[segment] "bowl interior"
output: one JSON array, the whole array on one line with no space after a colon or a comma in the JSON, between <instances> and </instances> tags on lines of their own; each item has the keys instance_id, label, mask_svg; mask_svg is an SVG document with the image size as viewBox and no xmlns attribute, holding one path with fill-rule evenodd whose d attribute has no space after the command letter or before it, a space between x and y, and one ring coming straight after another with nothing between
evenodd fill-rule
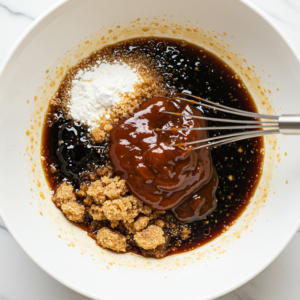
<instances>
[{"instance_id":1,"label":"bowl interior","mask_svg":"<svg viewBox=\"0 0 300 300\"><path fill-rule=\"evenodd\" d=\"M49 100L57 88L67 68L102 45L126 38L145 35L169 36L188 39L216 53L241 75L254 97L260 110L280 114L300 111L300 102L294 101L300 93L300 69L299 62L291 49L281 36L261 15L242 2L213 0L159 1L134 0L128 1L113 0L106 2L96 0L74 1L63 2L37 22L17 46L4 67L0 79L0 163L2 170L0 174L0 200L1 216L18 243L41 267L54 277L71 288L94 299L129 299L141 297L145 299L162 298L181 299L185 297L191 299L211 299L230 291L253 277L277 256L293 235L299 224L298 212L300 208L298 182L300 174L297 166L300 162L297 150L300 143L298 137L286 137L270 138L266 140L266 155L263 178L255 196L243 215L224 235L203 247L187 253L158 260L141 258L131 254L119 255L101 249L82 231L68 222L54 206L41 168L40 153L41 124Z\"/></svg>"}]
</instances>

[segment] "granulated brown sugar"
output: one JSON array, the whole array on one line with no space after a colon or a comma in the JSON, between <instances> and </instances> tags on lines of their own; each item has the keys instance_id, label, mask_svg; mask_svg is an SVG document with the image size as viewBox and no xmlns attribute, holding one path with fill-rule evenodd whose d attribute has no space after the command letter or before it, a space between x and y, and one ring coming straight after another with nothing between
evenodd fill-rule
<instances>
[{"instance_id":1,"label":"granulated brown sugar","mask_svg":"<svg viewBox=\"0 0 300 300\"><path fill-rule=\"evenodd\" d=\"M62 211L70 221L78 222L82 222L83 220L84 215L85 211L85 207L82 205L76 202L69 202L62 205L61 208Z\"/></svg>"},{"instance_id":2,"label":"granulated brown sugar","mask_svg":"<svg viewBox=\"0 0 300 300\"><path fill-rule=\"evenodd\" d=\"M150 225L150 226L143 230L144 231L139 232L134 235L134 239L140 247L146 250L153 249L162 244L165 242L164 234L163 230L159 227L155 225Z\"/></svg>"},{"instance_id":3,"label":"granulated brown sugar","mask_svg":"<svg viewBox=\"0 0 300 300\"><path fill-rule=\"evenodd\" d=\"M131 195L128 196L128 191L125 184L125 181L107 171L103 171L106 175L102 175L101 179L93 181L89 185L85 183L81 185L80 190L77 191L77 195L84 197L83 205L77 202L75 197L74 188L71 184L64 182L57 188L52 200L62 211L70 221L79 222L84 222L84 218L92 218L93 222L89 225L92 229L101 228L95 236L96 240L102 247L119 252L125 252L127 247L126 241L136 242L138 246L145 250L154 249L165 242L163 227L166 226L171 229L173 236L181 237L182 240L188 238L191 231L188 225L182 227L174 221L173 217L163 212L154 212L141 201ZM162 251L156 250L152 256L162 257ZM114 231L110 230L107 226L112 227ZM162 248L165 254L167 249Z\"/></svg>"},{"instance_id":4,"label":"granulated brown sugar","mask_svg":"<svg viewBox=\"0 0 300 300\"><path fill-rule=\"evenodd\" d=\"M74 187L70 184L64 181L57 189L55 194L53 197L53 201L56 205L57 207L61 207L64 203L76 201L76 197L74 191Z\"/></svg>"},{"instance_id":5,"label":"granulated brown sugar","mask_svg":"<svg viewBox=\"0 0 300 300\"><path fill-rule=\"evenodd\" d=\"M92 130L91 135L92 139L97 143L100 143L104 141L106 133L105 132L105 131L100 129L100 127L97 127Z\"/></svg>"},{"instance_id":6,"label":"granulated brown sugar","mask_svg":"<svg viewBox=\"0 0 300 300\"><path fill-rule=\"evenodd\" d=\"M105 114L99 117L98 125L91 131L92 140L98 143L101 143L112 128L112 125L121 118L126 116L134 111L143 101L159 96L168 96L175 90L167 87L164 81L164 79L154 66L156 65L151 65L151 59L144 54L138 54L130 53L129 56L126 52L119 51L116 56L108 47L97 51L88 59L83 60L67 72L65 79L63 81L59 92L49 105L60 105L67 119L72 119L69 106L71 101L71 96L72 82L79 70L91 70L92 67L98 66L102 62L114 64L124 64L128 65L138 73L142 80L134 85L134 93L130 93L120 94L121 100ZM108 114L110 117L106 118Z\"/></svg>"},{"instance_id":7,"label":"granulated brown sugar","mask_svg":"<svg viewBox=\"0 0 300 300\"><path fill-rule=\"evenodd\" d=\"M145 250L153 250L158 246L166 242L162 228L167 227L173 236L184 240L188 238L191 232L188 225L182 225L175 220L173 216L162 211L158 212L153 211L141 201L128 193L125 183L119 176L114 176L112 172L104 168L102 172L97 169L94 180L100 173L100 179L82 184L76 194L80 198L85 198L81 205L76 199L74 188L71 184L64 182L57 188L52 200L62 211L70 221L85 223L87 220L90 232L102 228L102 231L92 235L102 247L119 252L125 252L128 246L126 242L135 243ZM168 253L167 246L161 247L152 252L150 256L159 258ZM179 239L177 246L181 244ZM92 222L88 221L90 219L94 220ZM178 249L173 246L173 250ZM146 251L143 255L147 256ZM109 227L115 230L110 230Z\"/></svg>"},{"instance_id":8,"label":"granulated brown sugar","mask_svg":"<svg viewBox=\"0 0 300 300\"><path fill-rule=\"evenodd\" d=\"M133 232L138 232L146 228L147 227L150 220L150 218L145 216L141 216L139 217L138 217L136 221L133 224Z\"/></svg>"},{"instance_id":9,"label":"granulated brown sugar","mask_svg":"<svg viewBox=\"0 0 300 300\"><path fill-rule=\"evenodd\" d=\"M117 252L126 252L127 245L125 236L116 231L114 231L106 227L104 227L98 231L96 239L98 244L104 248L107 248Z\"/></svg>"},{"instance_id":10,"label":"granulated brown sugar","mask_svg":"<svg viewBox=\"0 0 300 300\"><path fill-rule=\"evenodd\" d=\"M55 206L60 207L63 212L70 221L78 222L82 222L85 211L85 207L77 202L76 201L76 197L74 191L74 187L71 185L65 182L63 182L58 188L55 193L53 197L53 202L57 205Z\"/></svg>"}]
</instances>

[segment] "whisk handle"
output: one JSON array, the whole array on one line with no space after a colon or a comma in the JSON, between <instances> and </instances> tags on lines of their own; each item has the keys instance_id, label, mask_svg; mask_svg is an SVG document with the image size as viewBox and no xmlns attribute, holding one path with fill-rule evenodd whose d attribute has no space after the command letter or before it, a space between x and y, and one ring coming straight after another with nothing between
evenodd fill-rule
<instances>
[{"instance_id":1,"label":"whisk handle","mask_svg":"<svg viewBox=\"0 0 300 300\"><path fill-rule=\"evenodd\" d=\"M285 135L300 135L300 115L280 115L278 119L279 130L280 132L281 133Z\"/></svg>"}]
</instances>

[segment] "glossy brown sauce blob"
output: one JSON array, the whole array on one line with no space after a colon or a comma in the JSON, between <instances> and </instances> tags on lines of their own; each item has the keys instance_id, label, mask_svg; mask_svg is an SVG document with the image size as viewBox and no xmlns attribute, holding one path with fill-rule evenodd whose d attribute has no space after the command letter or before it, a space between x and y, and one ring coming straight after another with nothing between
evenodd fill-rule
<instances>
[{"instance_id":1,"label":"glossy brown sauce blob","mask_svg":"<svg viewBox=\"0 0 300 300\"><path fill-rule=\"evenodd\" d=\"M185 200L172 210L177 219L183 222L191 222L197 220L203 219L215 209L217 205L216 192L219 182L218 175L216 170L214 166L211 178L208 183L203 186L197 191L192 195Z\"/></svg>"},{"instance_id":2,"label":"glossy brown sauce blob","mask_svg":"<svg viewBox=\"0 0 300 300\"><path fill-rule=\"evenodd\" d=\"M209 182L212 176L212 161L209 149L203 148L191 151L188 146L182 147L173 146L177 143L182 143L195 141L207 138L206 130L164 131L169 128L185 128L206 127L204 120L165 114L164 111L175 112L180 112L186 115L195 115L202 116L201 112L186 102L160 97L145 101L134 113L115 124L111 132L110 158L116 172L124 178L131 193L143 201L154 210L170 210L179 205L178 209L174 211L178 219L183 217L187 222L195 218L199 219L200 207L204 208L205 198L201 198L201 203L195 204L198 200L190 200L192 213L180 204L203 186ZM207 205L208 210L203 211L202 216L216 207L215 203ZM214 193L217 187L213 186L210 194L214 196L211 202L215 202ZM163 131L154 131L160 127Z\"/></svg>"}]
</instances>

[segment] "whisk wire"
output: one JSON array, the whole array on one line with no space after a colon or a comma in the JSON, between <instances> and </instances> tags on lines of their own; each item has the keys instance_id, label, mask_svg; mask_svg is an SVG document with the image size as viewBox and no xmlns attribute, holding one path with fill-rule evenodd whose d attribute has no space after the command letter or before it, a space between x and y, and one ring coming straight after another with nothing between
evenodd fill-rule
<instances>
[{"instance_id":1,"label":"whisk wire","mask_svg":"<svg viewBox=\"0 0 300 300\"><path fill-rule=\"evenodd\" d=\"M230 110L232 114L240 115L241 116L258 118L265 119L274 119L278 120L279 117L277 116L268 115L250 112L234 108L228 107L218 103L215 103L211 101L194 95L183 93L179 93L174 97L170 99L176 99L184 101L189 101L193 103L194 104L199 104L205 107L213 108L213 109L222 111L228 113L229 113ZM193 102L185 98L179 96L190 97L196 99L201 102ZM208 106L207 104L201 103L203 102L208 103L212 105L213 106Z\"/></svg>"},{"instance_id":2,"label":"whisk wire","mask_svg":"<svg viewBox=\"0 0 300 300\"><path fill-rule=\"evenodd\" d=\"M234 132L229 134L210 137L205 139L184 143L179 143L172 145L177 147L199 144L200 142L201 145L189 148L189 150L194 150L206 147L216 147L230 143L252 138L268 135L281 133L284 134L300 134L300 115L284 115L278 116L268 115L245 111L244 110L228 107L218 103L215 103L209 100L186 93L181 93L170 99L175 100L186 101L195 105L200 105L204 107L229 114L253 118L257 120L240 120L190 115L178 112L162 111L161 114L169 114L184 118L194 118L209 121L236 124L240 124L242 125L226 126L196 127L197 128L157 128L156 131L169 131L174 132L178 131L199 130L245 130L242 132Z\"/></svg>"},{"instance_id":3,"label":"whisk wire","mask_svg":"<svg viewBox=\"0 0 300 300\"><path fill-rule=\"evenodd\" d=\"M262 131L264 132L259 131L255 133L251 132L242 132L224 135L212 137L206 139L198 140L190 142L174 144L174 146L184 146L196 144L205 142L209 142L214 141L220 139L224 139L224 141L229 140L236 137L241 137L241 139L249 138L251 136L260 136L270 134L279 133L279 132L278 128L277 130L268 130Z\"/></svg>"},{"instance_id":4,"label":"whisk wire","mask_svg":"<svg viewBox=\"0 0 300 300\"><path fill-rule=\"evenodd\" d=\"M163 129L157 128L156 131L173 131L171 132L180 131L201 130L229 130L246 129L244 130L252 129L256 129L275 128L279 128L278 125L262 125L260 126L227 126L209 127L204 127L186 128L171 128Z\"/></svg>"},{"instance_id":5,"label":"whisk wire","mask_svg":"<svg viewBox=\"0 0 300 300\"><path fill-rule=\"evenodd\" d=\"M233 138L224 139L221 141L216 141L209 144L206 144L195 147L194 147L190 150L194 150L206 147L216 147L230 143L235 142L246 139L263 136L265 135L278 134L279 132L279 130L267 130L265 131L258 131L255 133L243 136L241 136ZM198 141L198 143L201 142L203 141Z\"/></svg>"},{"instance_id":6,"label":"whisk wire","mask_svg":"<svg viewBox=\"0 0 300 300\"><path fill-rule=\"evenodd\" d=\"M244 120L239 120L227 119L215 118L202 116L186 115L188 114L177 113L166 111L162 111L159 113L163 114L167 114L174 115L187 118L193 118L206 120L213 121L221 122L247 124L259 124L263 123L272 124L278 124L278 121L262 121ZM228 112L226 113L230 113L232 112Z\"/></svg>"}]
</instances>

